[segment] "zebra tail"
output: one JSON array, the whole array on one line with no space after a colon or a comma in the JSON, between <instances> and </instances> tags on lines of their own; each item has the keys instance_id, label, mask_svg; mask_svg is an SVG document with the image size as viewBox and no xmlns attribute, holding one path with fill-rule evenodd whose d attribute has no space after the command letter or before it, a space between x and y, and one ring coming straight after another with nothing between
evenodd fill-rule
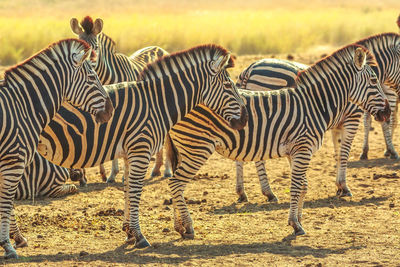
<instances>
[{"instance_id":1,"label":"zebra tail","mask_svg":"<svg viewBox=\"0 0 400 267\"><path fill-rule=\"evenodd\" d=\"M177 167L179 162L179 153L171 138L169 132L166 137L165 143L166 155L166 161L169 161L172 169L172 174L175 173Z\"/></svg>"}]
</instances>

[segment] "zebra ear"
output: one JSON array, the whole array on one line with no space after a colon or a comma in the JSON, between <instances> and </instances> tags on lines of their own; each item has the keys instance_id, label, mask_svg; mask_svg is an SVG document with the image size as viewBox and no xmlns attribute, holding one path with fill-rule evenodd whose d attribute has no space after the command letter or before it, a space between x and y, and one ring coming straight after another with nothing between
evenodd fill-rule
<instances>
[{"instance_id":1,"label":"zebra ear","mask_svg":"<svg viewBox=\"0 0 400 267\"><path fill-rule=\"evenodd\" d=\"M95 20L92 32L94 35L98 35L102 30L103 26L103 22L102 19L99 18Z\"/></svg>"},{"instance_id":2,"label":"zebra ear","mask_svg":"<svg viewBox=\"0 0 400 267\"><path fill-rule=\"evenodd\" d=\"M355 51L354 59L354 63L357 69L360 70L363 68L366 62L366 54L364 50L360 47L358 47Z\"/></svg>"},{"instance_id":3,"label":"zebra ear","mask_svg":"<svg viewBox=\"0 0 400 267\"><path fill-rule=\"evenodd\" d=\"M212 67L215 72L218 72L227 67L231 56L228 52L228 54L220 57L213 63Z\"/></svg>"},{"instance_id":4,"label":"zebra ear","mask_svg":"<svg viewBox=\"0 0 400 267\"><path fill-rule=\"evenodd\" d=\"M90 48L85 50L84 50L77 54L74 54L73 57L75 66L80 67L85 60L89 59L90 55L91 55L92 49Z\"/></svg>"},{"instance_id":5,"label":"zebra ear","mask_svg":"<svg viewBox=\"0 0 400 267\"><path fill-rule=\"evenodd\" d=\"M76 18L72 18L70 21L70 25L72 30L75 34L79 35L83 33L83 29L79 26L79 23L77 19Z\"/></svg>"}]
</instances>

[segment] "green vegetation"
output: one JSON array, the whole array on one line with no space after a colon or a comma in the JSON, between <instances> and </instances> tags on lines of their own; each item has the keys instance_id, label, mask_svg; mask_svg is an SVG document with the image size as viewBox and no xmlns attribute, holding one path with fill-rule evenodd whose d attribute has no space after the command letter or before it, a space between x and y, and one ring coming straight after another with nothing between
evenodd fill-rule
<instances>
[{"instance_id":1,"label":"green vegetation","mask_svg":"<svg viewBox=\"0 0 400 267\"><path fill-rule=\"evenodd\" d=\"M358 1L329 1L330 5L320 1L307 1L309 6L301 7L296 1L283 1L282 8L272 1L250 0L245 8L241 8L238 1L180 1L176 0L166 1L132 1L122 0L109 2L103 0L93 1L28 0L0 1L0 65L8 65L16 63L38 51L47 45L60 39L74 36L70 29L69 21L72 16L79 19L88 14L95 18L100 16L104 21L104 32L116 41L118 51L129 54L140 48L151 45L158 45L170 52L188 48L203 43L219 43L239 55L248 54L292 53L309 51L321 46L333 49L372 34L391 31L398 32L395 22L398 16L400 4L389 0L381 1L379 5L367 6Z\"/></svg>"}]
</instances>

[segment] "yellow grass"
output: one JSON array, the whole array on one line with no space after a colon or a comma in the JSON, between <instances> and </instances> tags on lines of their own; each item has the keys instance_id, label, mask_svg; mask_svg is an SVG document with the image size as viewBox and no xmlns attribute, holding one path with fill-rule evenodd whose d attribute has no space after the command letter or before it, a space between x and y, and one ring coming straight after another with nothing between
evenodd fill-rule
<instances>
[{"instance_id":1,"label":"yellow grass","mask_svg":"<svg viewBox=\"0 0 400 267\"><path fill-rule=\"evenodd\" d=\"M395 22L399 12L400 3L389 0L379 2L380 4L368 5L358 1L330 1L330 5L322 1L310 1L308 7L293 1L283 1L281 6L275 1L249 0L244 6L243 1L180 1L176 0L166 1L131 1L123 0L115 1L111 4L103 0L94 1L24 0L0 1L0 65L9 65L19 62L52 42L65 38L74 36L69 27L69 19L76 16L79 20L85 15L104 18L104 32L116 41L118 51L129 54L140 48L150 45L158 45L170 52L188 48L201 43L219 43L238 55L249 54L294 53L303 52L324 46L328 51L372 34L390 31L398 31Z\"/></svg>"}]
</instances>

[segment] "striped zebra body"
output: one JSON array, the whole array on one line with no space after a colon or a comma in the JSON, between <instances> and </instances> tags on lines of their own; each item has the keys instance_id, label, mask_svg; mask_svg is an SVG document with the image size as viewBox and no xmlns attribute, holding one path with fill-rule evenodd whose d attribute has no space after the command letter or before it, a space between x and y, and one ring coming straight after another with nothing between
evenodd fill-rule
<instances>
[{"instance_id":1,"label":"striped zebra body","mask_svg":"<svg viewBox=\"0 0 400 267\"><path fill-rule=\"evenodd\" d=\"M91 49L86 43L76 39L67 39L56 43L36 54L22 63L5 71L4 81L0 89L0 112L1 116L0 139L0 171L2 178L0 182L0 244L5 250L5 258L17 258L17 253L10 243L9 238L9 219L14 217L13 208L13 199L19 182L27 165L32 162L39 140L39 136L42 131L55 115L64 100L69 102L96 116L96 121L103 122L111 117L112 109L109 99L96 74L92 69L86 59L91 56ZM14 237L20 244L24 239L20 234Z\"/></svg>"},{"instance_id":2,"label":"striped zebra body","mask_svg":"<svg viewBox=\"0 0 400 267\"><path fill-rule=\"evenodd\" d=\"M281 88L281 85L294 86L294 80L300 70L304 70L308 66L297 63L284 60L270 59L265 59L253 63L240 74L237 83L238 88L250 90L275 90ZM354 104L348 103L343 115L331 128L332 138L334 146L337 171L336 181L337 189L337 195L342 196L352 196L351 192L347 185L346 178L346 172L348 159L351 148L352 142L357 131L360 121L364 113L364 120L367 118L370 124L371 119L370 115L364 112ZM389 101L392 112L390 121L392 122L395 117L395 109L397 101L397 96L396 91L384 85L385 82L398 87L396 75L400 70L400 65L392 64L397 60L381 60L386 57L387 51L396 50L396 45L383 45L390 44L390 40L394 35L390 34L382 35L372 36L357 43L366 44L374 54L378 60L377 70L376 72L381 79L383 89ZM265 170L265 162L256 162L262 193L270 200L275 200L277 199L270 188ZM244 190L243 177L243 162L236 162L237 174L237 181L236 190L239 195L239 201L246 201L247 197ZM381 122L382 126L387 148L391 157L396 158L397 153L394 149L391 139L391 131L388 122ZM368 140L369 126L366 126L364 144L364 153Z\"/></svg>"},{"instance_id":3,"label":"striped zebra body","mask_svg":"<svg viewBox=\"0 0 400 267\"><path fill-rule=\"evenodd\" d=\"M157 46L151 46L143 48L135 52L129 57L123 54L116 52L115 43L112 39L105 34L101 32L103 28L103 22L101 19L97 19L93 22L92 18L87 16L81 21L80 26L76 18L71 19L70 25L73 32L79 36L79 38L89 43L93 49L97 52L97 58L94 64L94 68L98 75L103 85L113 84L123 82L136 81L140 73L148 63L152 62L163 56L168 55L168 52ZM114 159L112 163L112 168L110 176L107 179L104 165L100 164L100 171L103 181L107 181L109 183L115 182L115 178L119 171L118 163L118 159ZM156 165L156 170L162 166L162 161L156 161L161 162L160 166ZM160 151L157 156L162 158L162 151ZM159 172L153 174L153 176L159 175Z\"/></svg>"},{"instance_id":4,"label":"striped zebra body","mask_svg":"<svg viewBox=\"0 0 400 267\"><path fill-rule=\"evenodd\" d=\"M123 157L129 168L125 169L125 190L125 214L124 229L127 233L129 242L136 241L137 248L150 245L141 233L138 218L139 202L145 174L152 154L158 152L164 143L164 139L170 128L189 112L195 105L203 103L222 116L234 128L242 128L246 122L246 113L235 86L225 68L233 66L233 61L227 51L221 47L214 45L205 45L164 57L148 65L142 73L139 81L105 86L115 107L114 114L109 122L101 125L95 124L91 117L68 105L63 107L48 127L43 131L38 151L47 159L61 166L75 168L93 167L112 159Z\"/></svg>"},{"instance_id":5,"label":"striped zebra body","mask_svg":"<svg viewBox=\"0 0 400 267\"><path fill-rule=\"evenodd\" d=\"M397 152L396 152L392 143L392 139L394 134L394 131L397 125L397 121L398 97L391 91L384 88L388 97L392 112L391 118L389 123L383 123L381 124L384 137L386 144L386 149L384 153L384 157L389 157L392 159L398 159L399 157ZM368 159L369 143L369 132L371 128L371 118L368 113L364 113L364 137L362 154L360 155L360 159ZM385 52L390 56L388 57L383 57L382 60L383 66L389 69L394 69L390 64L390 59L391 57L389 52ZM393 89L397 92L400 90L400 86L398 82L393 83L389 82ZM400 14L397 19L396 24L400 30ZM371 50L376 46L371 46Z\"/></svg>"},{"instance_id":6,"label":"striped zebra body","mask_svg":"<svg viewBox=\"0 0 400 267\"><path fill-rule=\"evenodd\" d=\"M33 160L26 168L16 191L15 198L16 200L29 199L34 199L38 197L61 197L70 194L76 193L78 190L74 184L65 184L71 175L71 180L76 180L73 175L77 175L80 179L84 174L74 173L70 174L70 170L67 169L54 164L42 157L39 153L35 152Z\"/></svg>"},{"instance_id":7,"label":"striped zebra body","mask_svg":"<svg viewBox=\"0 0 400 267\"><path fill-rule=\"evenodd\" d=\"M198 106L180 122L175 125L170 132L172 142L168 142L168 154L174 170L174 176L168 181L173 195L175 228L183 237L193 237L192 222L184 200L183 193L186 185L215 150L226 158L243 161L259 161L279 157L288 157L291 165L291 193L289 224L294 228L296 235L305 233L301 225L302 206L307 188L306 171L312 155L322 144L324 133L338 122L345 110L349 100L353 101L376 116L380 120L388 118L390 112L381 87L371 67L375 62L372 54L363 48L355 45L351 45L340 50L328 57L318 62L299 74L296 80L296 87L266 92L258 91L239 90L242 97L245 101L249 116L247 126L239 131L230 130L218 116L205 107ZM362 65L364 52L368 55L367 65Z\"/></svg>"}]
</instances>

